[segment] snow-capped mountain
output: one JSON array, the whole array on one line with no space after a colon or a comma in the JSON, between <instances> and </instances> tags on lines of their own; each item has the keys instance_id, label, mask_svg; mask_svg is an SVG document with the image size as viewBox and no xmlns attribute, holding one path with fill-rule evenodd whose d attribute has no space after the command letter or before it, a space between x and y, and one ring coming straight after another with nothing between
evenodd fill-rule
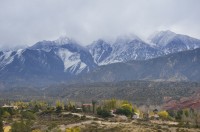
<instances>
[{"instance_id":1,"label":"snow-capped mountain","mask_svg":"<svg viewBox=\"0 0 200 132\"><path fill-rule=\"evenodd\" d=\"M150 41L149 43L144 41L135 35L123 36L118 37L114 42L115 43L109 43L101 39L102 40L94 41L90 46L89 44L88 48L95 61L98 65L105 65L118 62L125 62L133 60L145 60L155 58L160 56L167 55L172 53L176 53L182 51L190 50L195 49L200 47L200 40L184 35L173 33L175 32L167 31L162 31L155 34L150 37Z\"/></svg>"},{"instance_id":2,"label":"snow-capped mountain","mask_svg":"<svg viewBox=\"0 0 200 132\"><path fill-rule=\"evenodd\" d=\"M64 66L64 72L70 73L73 74L78 74L84 71L85 72L90 72L88 71L96 67L96 64L95 64L91 55L87 49L81 46L74 40L70 39L66 37L60 37L60 38L54 41L42 41L37 43L31 47L29 48L31 49L47 51L47 52L51 51L55 53L63 62Z\"/></svg>"},{"instance_id":3,"label":"snow-capped mountain","mask_svg":"<svg viewBox=\"0 0 200 132\"><path fill-rule=\"evenodd\" d=\"M88 50L86 48L79 45L73 40L66 38L59 38L58 40L52 41L42 41L37 43L29 48L21 49L13 51L0 51L0 79L5 81L10 80L10 81L15 80L21 81L25 80L46 80L52 82L52 81L61 80L69 78L73 78L75 75L86 73L92 70L97 66ZM40 82L46 82L42 81Z\"/></svg>"},{"instance_id":4,"label":"snow-capped mountain","mask_svg":"<svg viewBox=\"0 0 200 132\"><path fill-rule=\"evenodd\" d=\"M129 36L122 36L118 37L114 43L108 43L103 40L94 41L91 45L88 46L89 50L93 57L95 61L98 65L104 65L119 62L126 62L132 60L144 60L160 56L163 54L162 51L159 50L146 43L136 36L131 35Z\"/></svg>"},{"instance_id":5,"label":"snow-capped mountain","mask_svg":"<svg viewBox=\"0 0 200 132\"><path fill-rule=\"evenodd\" d=\"M118 37L114 43L112 45L112 51L109 57L105 60L105 64L109 63L120 62L126 62L132 60L143 60L153 58L156 56L159 56L163 54L158 50L154 48L148 44L146 43L136 36L130 37L124 36L122 37Z\"/></svg>"},{"instance_id":6,"label":"snow-capped mountain","mask_svg":"<svg viewBox=\"0 0 200 132\"><path fill-rule=\"evenodd\" d=\"M200 48L200 40L184 35L177 34L170 31L163 31L153 35L150 40L150 44L144 41L138 37L134 35L126 36L119 36L116 40L112 42L108 42L102 39L100 39L87 46L82 46L72 39L65 37L61 37L54 41L41 41L30 47L21 49L6 51L0 51L0 80L11 80L12 83L15 80L21 80L34 79L51 81L71 79L76 77L81 74L84 79L84 75L95 70L103 65L107 65L119 62L123 63L134 60L142 60L144 61L173 53Z\"/></svg>"},{"instance_id":7,"label":"snow-capped mountain","mask_svg":"<svg viewBox=\"0 0 200 132\"><path fill-rule=\"evenodd\" d=\"M90 45L86 47L90 50L89 51L93 57L95 62L96 63L100 65L109 57L112 51L112 49L111 45L107 42L101 39L98 40L93 42L91 45Z\"/></svg>"},{"instance_id":8,"label":"snow-capped mountain","mask_svg":"<svg viewBox=\"0 0 200 132\"><path fill-rule=\"evenodd\" d=\"M155 44L157 48L164 52L166 54L174 53L182 51L195 49L200 47L200 40L190 37L186 35L177 34L168 30L169 31L162 31L155 34L150 37L150 42Z\"/></svg>"},{"instance_id":9,"label":"snow-capped mountain","mask_svg":"<svg viewBox=\"0 0 200 132\"><path fill-rule=\"evenodd\" d=\"M37 76L46 77L54 76L63 75L63 69L64 67L62 61L54 52L50 51L51 52L46 52L42 50L41 50L22 49L15 51L1 52L0 59L0 78L3 79L3 80L8 78L8 79L12 81L14 79L20 80L22 78L27 78L27 80L30 76L33 78Z\"/></svg>"}]
</instances>

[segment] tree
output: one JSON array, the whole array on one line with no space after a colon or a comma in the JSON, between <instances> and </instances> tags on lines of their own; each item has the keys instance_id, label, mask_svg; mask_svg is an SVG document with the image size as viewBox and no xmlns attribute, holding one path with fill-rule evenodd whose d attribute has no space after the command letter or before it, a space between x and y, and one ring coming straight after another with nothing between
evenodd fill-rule
<instances>
[{"instance_id":1,"label":"tree","mask_svg":"<svg viewBox=\"0 0 200 132\"><path fill-rule=\"evenodd\" d=\"M38 112L39 110L39 106L37 104L35 105L33 110L35 111L33 112Z\"/></svg>"},{"instance_id":2,"label":"tree","mask_svg":"<svg viewBox=\"0 0 200 132\"><path fill-rule=\"evenodd\" d=\"M167 111L161 111L159 112L158 113L159 117L163 119L168 119L169 115Z\"/></svg>"},{"instance_id":3,"label":"tree","mask_svg":"<svg viewBox=\"0 0 200 132\"><path fill-rule=\"evenodd\" d=\"M1 117L0 118L0 132L4 132L3 127L3 123Z\"/></svg>"},{"instance_id":4,"label":"tree","mask_svg":"<svg viewBox=\"0 0 200 132\"><path fill-rule=\"evenodd\" d=\"M132 112L127 109L119 108L116 110L116 114L128 116L132 115Z\"/></svg>"},{"instance_id":5,"label":"tree","mask_svg":"<svg viewBox=\"0 0 200 132\"><path fill-rule=\"evenodd\" d=\"M33 113L29 111L23 111L21 112L22 118L23 118L31 120L34 120L36 117L37 116Z\"/></svg>"},{"instance_id":6,"label":"tree","mask_svg":"<svg viewBox=\"0 0 200 132\"><path fill-rule=\"evenodd\" d=\"M98 101L92 100L93 112L94 114L95 112L95 106L97 102Z\"/></svg>"},{"instance_id":7,"label":"tree","mask_svg":"<svg viewBox=\"0 0 200 132\"><path fill-rule=\"evenodd\" d=\"M123 104L121 108L124 109L128 110L128 111L132 112L132 105L130 104Z\"/></svg>"},{"instance_id":8,"label":"tree","mask_svg":"<svg viewBox=\"0 0 200 132\"><path fill-rule=\"evenodd\" d=\"M6 118L10 117L10 113L6 111L5 110L2 116L5 118Z\"/></svg>"},{"instance_id":9,"label":"tree","mask_svg":"<svg viewBox=\"0 0 200 132\"><path fill-rule=\"evenodd\" d=\"M61 112L63 108L63 103L59 100L57 101L56 102L56 111L57 113L61 113Z\"/></svg>"},{"instance_id":10,"label":"tree","mask_svg":"<svg viewBox=\"0 0 200 132\"><path fill-rule=\"evenodd\" d=\"M167 110L168 113L170 117L175 118L176 116L176 111L174 110Z\"/></svg>"},{"instance_id":11,"label":"tree","mask_svg":"<svg viewBox=\"0 0 200 132\"><path fill-rule=\"evenodd\" d=\"M81 131L79 127L75 127L71 128L66 128L66 132L80 132Z\"/></svg>"},{"instance_id":12,"label":"tree","mask_svg":"<svg viewBox=\"0 0 200 132\"><path fill-rule=\"evenodd\" d=\"M182 120L183 110L178 110L175 118L177 118L175 119L181 121Z\"/></svg>"},{"instance_id":13,"label":"tree","mask_svg":"<svg viewBox=\"0 0 200 132\"><path fill-rule=\"evenodd\" d=\"M105 109L103 109L99 107L98 109L97 107L97 115L98 115L104 118L109 117L111 117L111 114L109 110Z\"/></svg>"},{"instance_id":14,"label":"tree","mask_svg":"<svg viewBox=\"0 0 200 132\"><path fill-rule=\"evenodd\" d=\"M133 112L132 105L133 104L126 103L124 105L123 103L120 109L119 107L116 111L116 115L117 114L128 116L131 116Z\"/></svg>"},{"instance_id":15,"label":"tree","mask_svg":"<svg viewBox=\"0 0 200 132\"><path fill-rule=\"evenodd\" d=\"M64 105L64 110L68 111L72 111L71 112L75 110L75 103L70 101L68 101L68 103Z\"/></svg>"},{"instance_id":16,"label":"tree","mask_svg":"<svg viewBox=\"0 0 200 132\"><path fill-rule=\"evenodd\" d=\"M29 120L25 122L23 119L19 122L14 122L11 127L11 132L31 132L32 121L31 123Z\"/></svg>"}]
</instances>

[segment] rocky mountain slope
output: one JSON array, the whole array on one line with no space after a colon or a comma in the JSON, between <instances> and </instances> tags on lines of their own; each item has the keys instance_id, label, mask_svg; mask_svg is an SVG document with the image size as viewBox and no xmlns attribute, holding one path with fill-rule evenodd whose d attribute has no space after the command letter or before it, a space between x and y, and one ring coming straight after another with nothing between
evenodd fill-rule
<instances>
[{"instance_id":1,"label":"rocky mountain slope","mask_svg":"<svg viewBox=\"0 0 200 132\"><path fill-rule=\"evenodd\" d=\"M200 81L200 52L200 48L194 50L184 51L177 53L172 54L156 58L147 60L136 60L124 63L121 62L103 66L97 68L92 72L89 73L80 79L86 82L90 81L93 82L110 82L114 81L131 80L159 80L180 81Z\"/></svg>"},{"instance_id":2,"label":"rocky mountain slope","mask_svg":"<svg viewBox=\"0 0 200 132\"><path fill-rule=\"evenodd\" d=\"M149 38L151 43L154 43L158 49L164 52L164 54L176 53L176 52L188 50L195 49L200 47L200 41L197 39L187 36L188 35L177 34L173 32L169 31L162 31L153 35Z\"/></svg>"},{"instance_id":3,"label":"rocky mountain slope","mask_svg":"<svg viewBox=\"0 0 200 132\"><path fill-rule=\"evenodd\" d=\"M118 37L114 42L110 42L100 39L87 46L82 46L75 41L66 37L61 37L54 41L41 41L30 47L22 49L5 51L0 51L0 80L5 82L14 83L17 81L25 83L29 81L32 82L48 82L65 82L76 81L77 77L79 81L112 81L136 79L150 79L183 80L200 80L198 76L199 71L198 67L199 61L199 50L193 50L200 47L200 40L184 35L177 34L170 31L162 31L150 37L150 44L144 41L135 35Z\"/></svg>"}]
</instances>

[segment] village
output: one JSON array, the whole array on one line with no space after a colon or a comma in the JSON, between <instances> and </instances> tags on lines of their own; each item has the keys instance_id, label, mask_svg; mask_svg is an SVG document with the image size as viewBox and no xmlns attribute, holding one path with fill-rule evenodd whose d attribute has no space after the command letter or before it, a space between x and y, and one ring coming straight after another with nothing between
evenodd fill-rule
<instances>
[{"instance_id":1,"label":"village","mask_svg":"<svg viewBox=\"0 0 200 132\"><path fill-rule=\"evenodd\" d=\"M162 127L157 128L157 126L164 126L166 125L175 127L177 129L180 127L184 129L190 129L188 128L198 129L200 123L199 118L199 111L191 109L175 110L165 110L160 106L153 106L149 105L137 106L128 101L124 100L110 99L98 101L92 100L91 102L85 103L75 102L71 101L65 102L58 100L53 104L48 103L44 101L38 101L24 102L20 101L16 102L10 102L9 104L5 104L0 107L0 118L2 126L2 132L31 132L56 131L68 131L66 132L75 131L87 131L87 129L94 129L89 127L92 124L96 124L96 127L101 127L102 125L112 127L116 127L120 125L124 125L135 126L143 124L155 126L152 128L146 128L154 130L158 129L162 130ZM143 127L140 128L144 129Z\"/></svg>"}]
</instances>

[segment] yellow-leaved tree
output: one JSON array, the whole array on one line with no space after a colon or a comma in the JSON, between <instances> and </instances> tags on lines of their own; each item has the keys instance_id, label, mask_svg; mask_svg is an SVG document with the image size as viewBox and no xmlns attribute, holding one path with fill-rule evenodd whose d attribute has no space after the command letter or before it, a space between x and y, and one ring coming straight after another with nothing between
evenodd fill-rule
<instances>
[{"instance_id":1,"label":"yellow-leaved tree","mask_svg":"<svg viewBox=\"0 0 200 132\"><path fill-rule=\"evenodd\" d=\"M159 117L163 119L168 119L169 115L170 114L166 111L162 111L158 112Z\"/></svg>"}]
</instances>

